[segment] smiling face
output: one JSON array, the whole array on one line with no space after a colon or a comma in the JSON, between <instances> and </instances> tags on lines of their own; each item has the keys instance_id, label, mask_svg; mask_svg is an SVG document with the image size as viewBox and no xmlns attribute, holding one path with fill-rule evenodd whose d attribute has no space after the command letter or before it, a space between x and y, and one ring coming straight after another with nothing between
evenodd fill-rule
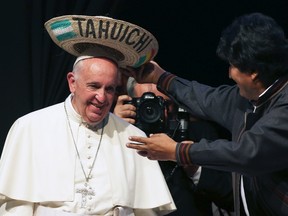
<instances>
[{"instance_id":1,"label":"smiling face","mask_svg":"<svg viewBox=\"0 0 288 216\"><path fill-rule=\"evenodd\" d=\"M70 92L73 93L72 104L77 113L80 114L84 121L90 124L94 125L99 123L106 117L109 112L113 102L115 91L117 85L118 69L117 65L113 61L103 58L89 58L91 59L86 59L79 62L75 65L73 72L69 72L67 76Z\"/></svg>"}]
</instances>

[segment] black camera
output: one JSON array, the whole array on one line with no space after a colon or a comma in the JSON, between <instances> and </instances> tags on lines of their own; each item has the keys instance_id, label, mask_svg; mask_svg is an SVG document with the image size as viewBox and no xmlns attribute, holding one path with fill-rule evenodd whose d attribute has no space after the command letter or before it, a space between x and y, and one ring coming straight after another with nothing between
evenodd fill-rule
<instances>
[{"instance_id":1,"label":"black camera","mask_svg":"<svg viewBox=\"0 0 288 216\"><path fill-rule=\"evenodd\" d=\"M145 92L142 96L138 98L134 98L133 97L131 101L126 101L125 104L131 104L135 106L136 108L136 118L135 126L136 126L142 130L148 135L151 133L158 133L163 132L166 130L165 109L165 101L162 96L157 96L152 92Z\"/></svg>"}]
</instances>

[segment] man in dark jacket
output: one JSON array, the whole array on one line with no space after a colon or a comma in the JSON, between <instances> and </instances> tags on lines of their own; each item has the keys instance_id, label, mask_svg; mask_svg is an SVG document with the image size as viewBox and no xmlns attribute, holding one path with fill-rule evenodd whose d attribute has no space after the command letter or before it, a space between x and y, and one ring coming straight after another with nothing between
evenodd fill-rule
<instances>
[{"instance_id":1,"label":"man in dark jacket","mask_svg":"<svg viewBox=\"0 0 288 216\"><path fill-rule=\"evenodd\" d=\"M193 81L185 80L165 71L156 62L151 62L137 71L131 73L139 83L151 82L157 84L158 89L171 97L190 112L200 118L214 121L228 129L232 135L232 141L223 139L214 141L203 139L192 144L178 143L164 134L153 134L149 138L131 137L131 140L144 143L144 145L126 144L130 148L137 149L142 155L154 160L169 160L176 161L180 165L190 165L194 164L213 169L233 172L234 202L236 215L244 214L252 216L277 215L288 215L288 97L288 42L282 29L272 18L259 13L254 13L239 17L223 31L217 50L218 56L230 64L229 77L235 81L237 85L231 86L223 85L215 88Z\"/></svg>"},{"instance_id":2,"label":"man in dark jacket","mask_svg":"<svg viewBox=\"0 0 288 216\"><path fill-rule=\"evenodd\" d=\"M122 95L118 96L117 102L113 110L114 114L135 125L144 131L148 135L152 133L165 133L178 142L188 140L198 141L202 138L213 140L224 137L229 139L230 133L212 122L204 121L194 118L171 101L169 97L158 91L156 85L151 83L139 84L131 76L126 83L128 95ZM228 216L233 209L233 196L231 184L231 172L226 172L193 166L184 167L180 166L174 161L159 161L160 166L176 206L177 210L167 215L172 216ZM201 179L198 174L192 175L196 172L201 173ZM209 186L206 185L209 181Z\"/></svg>"}]
</instances>

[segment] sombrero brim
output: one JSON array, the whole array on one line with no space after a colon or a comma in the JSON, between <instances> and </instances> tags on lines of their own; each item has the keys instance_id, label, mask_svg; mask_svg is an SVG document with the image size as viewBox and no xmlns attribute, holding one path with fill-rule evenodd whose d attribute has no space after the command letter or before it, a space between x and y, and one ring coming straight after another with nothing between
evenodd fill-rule
<instances>
[{"instance_id":1,"label":"sombrero brim","mask_svg":"<svg viewBox=\"0 0 288 216\"><path fill-rule=\"evenodd\" d=\"M158 51L158 43L155 37L148 31L134 24L121 20L113 19L109 17L101 16L69 15L56 17L49 20L45 23L45 27L53 41L60 47L69 53L77 57L85 55L107 57L112 59L118 63L119 67L124 67L128 66L133 67L138 67L154 58Z\"/></svg>"}]
</instances>

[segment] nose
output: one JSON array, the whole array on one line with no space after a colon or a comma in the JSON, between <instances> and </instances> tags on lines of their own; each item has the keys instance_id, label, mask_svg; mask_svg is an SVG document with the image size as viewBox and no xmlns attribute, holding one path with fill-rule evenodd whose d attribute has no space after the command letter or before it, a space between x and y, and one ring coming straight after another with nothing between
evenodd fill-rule
<instances>
[{"instance_id":1,"label":"nose","mask_svg":"<svg viewBox=\"0 0 288 216\"><path fill-rule=\"evenodd\" d=\"M231 73L233 73L231 71L233 70L233 66L231 65L230 64L228 71L229 80L230 79L232 79Z\"/></svg>"},{"instance_id":2,"label":"nose","mask_svg":"<svg viewBox=\"0 0 288 216\"><path fill-rule=\"evenodd\" d=\"M98 90L95 95L96 100L100 102L100 103L104 103L105 99L106 99L106 95L105 90L101 89L98 89Z\"/></svg>"}]
</instances>

